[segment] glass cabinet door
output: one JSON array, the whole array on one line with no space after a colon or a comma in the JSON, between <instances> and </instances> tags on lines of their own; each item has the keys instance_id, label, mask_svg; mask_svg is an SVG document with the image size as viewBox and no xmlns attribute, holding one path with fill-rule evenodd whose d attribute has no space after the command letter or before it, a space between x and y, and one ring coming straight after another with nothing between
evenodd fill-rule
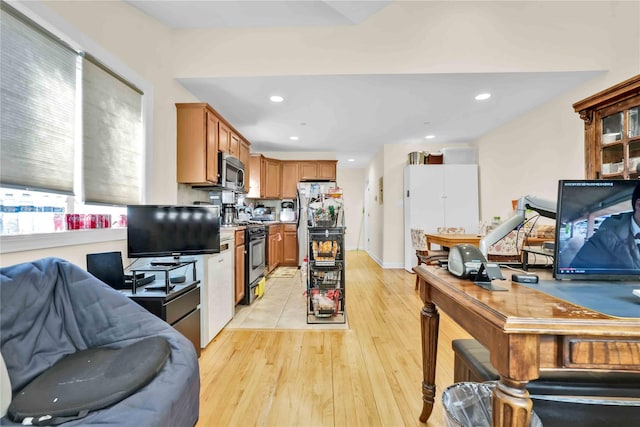
<instances>
[{"instance_id":1,"label":"glass cabinet door","mask_svg":"<svg viewBox=\"0 0 640 427\"><path fill-rule=\"evenodd\" d=\"M619 112L619 113L602 118L602 130L601 141L603 146L607 144L613 143L621 140L624 130L624 116L623 112Z\"/></svg>"},{"instance_id":2,"label":"glass cabinet door","mask_svg":"<svg viewBox=\"0 0 640 427\"><path fill-rule=\"evenodd\" d=\"M603 110L599 124L600 160L600 172L603 177L612 178L638 178L640 174L640 108L636 100L625 105L617 105Z\"/></svg>"},{"instance_id":3,"label":"glass cabinet door","mask_svg":"<svg viewBox=\"0 0 640 427\"><path fill-rule=\"evenodd\" d=\"M574 111L578 113L584 122L585 162L585 177L589 179L640 179L640 74L638 74L589 96L573 104Z\"/></svg>"},{"instance_id":4,"label":"glass cabinet door","mask_svg":"<svg viewBox=\"0 0 640 427\"><path fill-rule=\"evenodd\" d=\"M640 106L636 106L628 109L628 170L629 178L640 178Z\"/></svg>"},{"instance_id":5,"label":"glass cabinet door","mask_svg":"<svg viewBox=\"0 0 640 427\"><path fill-rule=\"evenodd\" d=\"M629 108L629 130L628 134L629 138L632 138L640 136L640 106Z\"/></svg>"}]
</instances>

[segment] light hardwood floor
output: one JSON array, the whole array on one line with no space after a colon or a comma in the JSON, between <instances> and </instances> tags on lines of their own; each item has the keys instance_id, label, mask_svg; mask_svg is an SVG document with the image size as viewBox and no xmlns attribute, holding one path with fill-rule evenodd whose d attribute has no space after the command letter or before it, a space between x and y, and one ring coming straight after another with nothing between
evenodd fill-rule
<instances>
[{"instance_id":1,"label":"light hardwood floor","mask_svg":"<svg viewBox=\"0 0 640 427\"><path fill-rule=\"evenodd\" d=\"M347 253L346 286L346 308L350 330L258 330L224 329L203 351L200 358L201 391L199 427L236 426L425 426L418 420L422 407L421 383L422 379L420 311L422 304L414 288L415 276L401 269L383 270L364 251L351 251ZM469 336L441 311L436 381L437 401L428 426L438 427L447 425L440 398L443 389L453 382L453 354L450 340Z\"/></svg>"}]
</instances>

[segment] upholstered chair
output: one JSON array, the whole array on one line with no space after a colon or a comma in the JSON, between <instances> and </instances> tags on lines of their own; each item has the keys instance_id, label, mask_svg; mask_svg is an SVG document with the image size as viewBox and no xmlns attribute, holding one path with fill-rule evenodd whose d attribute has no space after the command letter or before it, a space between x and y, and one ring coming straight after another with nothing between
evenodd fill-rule
<instances>
[{"instance_id":1,"label":"upholstered chair","mask_svg":"<svg viewBox=\"0 0 640 427\"><path fill-rule=\"evenodd\" d=\"M448 256L448 252L444 250L429 250L427 246L426 236L424 230L420 229L411 229L411 236L413 249L416 251L417 261L417 265L424 263L426 264L440 259L446 259ZM418 290L419 277L416 275L415 289ZM444 227L440 227L437 229L439 234L444 234ZM457 227L452 229L458 230L461 228ZM464 234L464 228L462 228L462 234Z\"/></svg>"}]
</instances>

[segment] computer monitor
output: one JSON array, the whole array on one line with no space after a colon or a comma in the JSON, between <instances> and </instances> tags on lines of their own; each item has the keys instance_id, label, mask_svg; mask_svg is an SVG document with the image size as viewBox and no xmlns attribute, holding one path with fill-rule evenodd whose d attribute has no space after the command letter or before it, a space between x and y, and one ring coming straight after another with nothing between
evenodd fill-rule
<instances>
[{"instance_id":1,"label":"computer monitor","mask_svg":"<svg viewBox=\"0 0 640 427\"><path fill-rule=\"evenodd\" d=\"M635 238L633 233L640 232L640 180L561 180L559 184L557 205L554 277L558 279L602 280L640 280L640 238Z\"/></svg>"},{"instance_id":2,"label":"computer monitor","mask_svg":"<svg viewBox=\"0 0 640 427\"><path fill-rule=\"evenodd\" d=\"M108 252L104 253L86 254L87 271L108 285L115 289L128 289L131 287L125 283L125 278L121 252Z\"/></svg>"}]
</instances>

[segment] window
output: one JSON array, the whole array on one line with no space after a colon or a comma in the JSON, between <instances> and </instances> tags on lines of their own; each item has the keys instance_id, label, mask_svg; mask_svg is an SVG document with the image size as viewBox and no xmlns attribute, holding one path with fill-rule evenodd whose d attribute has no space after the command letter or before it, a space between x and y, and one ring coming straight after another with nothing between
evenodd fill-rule
<instances>
[{"instance_id":1,"label":"window","mask_svg":"<svg viewBox=\"0 0 640 427\"><path fill-rule=\"evenodd\" d=\"M0 184L11 189L0 189L2 196L12 194L7 204L3 202L2 217L9 209L10 227L1 226L2 234L49 232L52 224L38 224L53 209L74 213L104 212L117 217L119 212L124 213L123 205L141 203L143 138L143 92L85 52L78 52L2 1L0 5L1 46L0 159ZM23 227L13 227L13 217L23 215ZM112 206L121 206L120 210L113 210ZM60 194L71 197L61 199Z\"/></svg>"}]
</instances>

